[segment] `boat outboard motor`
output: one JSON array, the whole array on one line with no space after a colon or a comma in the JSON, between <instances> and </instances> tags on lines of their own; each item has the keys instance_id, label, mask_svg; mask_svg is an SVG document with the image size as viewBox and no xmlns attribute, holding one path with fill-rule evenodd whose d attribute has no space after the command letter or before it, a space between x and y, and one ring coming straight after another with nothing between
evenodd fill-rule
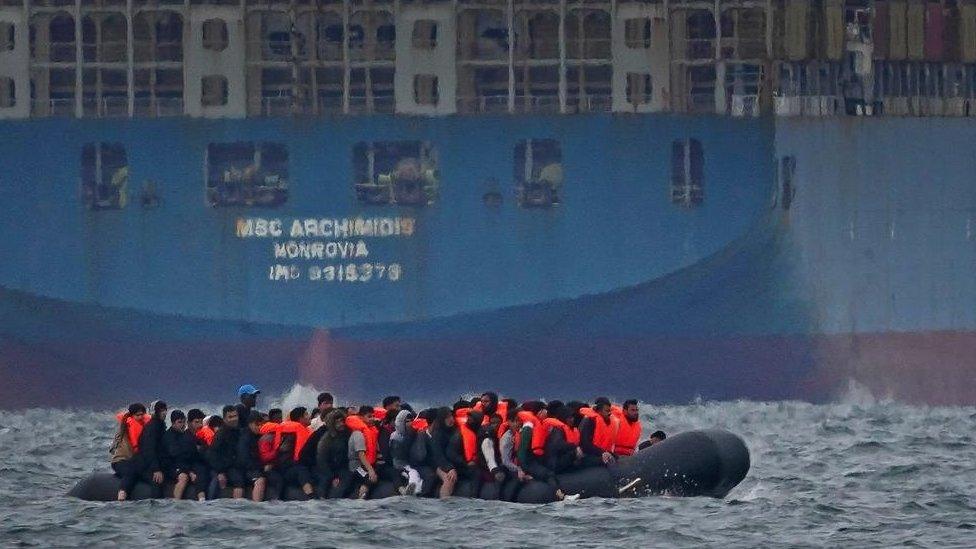
<instances>
[{"instance_id":1,"label":"boat outboard motor","mask_svg":"<svg viewBox=\"0 0 976 549\"><path fill-rule=\"evenodd\" d=\"M558 476L559 485L566 494L579 494L583 497L635 497L657 495L723 497L744 478L750 467L749 452L741 438L729 432L720 430L701 430L681 433L640 451L607 467L598 467ZM518 496L520 503L543 503L555 501L555 490L551 485L540 482L532 482L523 487Z\"/></svg>"}]
</instances>

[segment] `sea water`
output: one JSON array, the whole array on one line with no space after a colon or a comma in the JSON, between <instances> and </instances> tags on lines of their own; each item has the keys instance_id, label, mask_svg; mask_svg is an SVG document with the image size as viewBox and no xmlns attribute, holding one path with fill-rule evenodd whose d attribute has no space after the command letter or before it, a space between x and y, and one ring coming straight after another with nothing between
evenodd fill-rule
<instances>
[{"instance_id":1,"label":"sea water","mask_svg":"<svg viewBox=\"0 0 976 549\"><path fill-rule=\"evenodd\" d=\"M753 465L746 479L724 499L659 497L614 500L592 499L536 506L463 499L431 500L403 497L374 501L251 502L222 500L203 503L168 500L94 504L65 497L70 486L92 472L108 470L108 449L113 431L113 412L52 409L0 413L0 547L79 547L133 546L208 547L276 546L281 547L543 547L557 545L591 547L735 547L778 546L889 547L894 545L976 547L976 408L930 408L856 398L821 406L798 402L697 402L679 406L641 406L645 434L657 429L673 434L689 429L719 427L741 435L750 449ZM285 407L314 402L314 390L298 387L277 401ZM219 403L202 407L214 413Z\"/></svg>"}]
</instances>

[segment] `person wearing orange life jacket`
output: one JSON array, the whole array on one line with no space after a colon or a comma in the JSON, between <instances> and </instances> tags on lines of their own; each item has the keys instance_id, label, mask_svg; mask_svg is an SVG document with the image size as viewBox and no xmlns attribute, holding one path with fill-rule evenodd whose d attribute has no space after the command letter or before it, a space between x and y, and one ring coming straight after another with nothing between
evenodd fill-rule
<instances>
[{"instance_id":1,"label":"person wearing orange life jacket","mask_svg":"<svg viewBox=\"0 0 976 549\"><path fill-rule=\"evenodd\" d=\"M447 450L447 457L454 466L459 478L468 481L471 485L472 494L477 495L480 488L482 477L482 466L479 460L478 433L482 426L484 416L480 411L471 410L464 414L464 421L457 420L455 430L451 437Z\"/></svg>"},{"instance_id":2,"label":"person wearing orange life jacket","mask_svg":"<svg viewBox=\"0 0 976 549\"><path fill-rule=\"evenodd\" d=\"M583 455L580 462L582 467L605 465L612 463L615 459L613 450L618 421L612 417L610 400L605 397L598 397L591 409L586 408L580 409L584 416L580 426L580 445Z\"/></svg>"},{"instance_id":3,"label":"person wearing orange life jacket","mask_svg":"<svg viewBox=\"0 0 976 549\"><path fill-rule=\"evenodd\" d=\"M501 499L502 494L505 484L508 479L508 472L502 461L501 451L499 441L503 428L504 421L502 417L496 413L491 416L481 427L478 433L478 462L482 472L482 488L479 496L486 499Z\"/></svg>"},{"instance_id":4,"label":"person wearing orange life jacket","mask_svg":"<svg viewBox=\"0 0 976 549\"><path fill-rule=\"evenodd\" d=\"M416 471L420 477L421 481L417 486L416 493L423 497L433 497L438 488L440 481L437 471L438 467L436 457L444 453L438 453L434 447L432 432L432 425L436 420L440 412L440 408L429 408L420 411L415 419L410 422L409 427L413 434L413 440L407 458L409 466ZM450 415L450 409L445 412Z\"/></svg>"},{"instance_id":5,"label":"person wearing orange life jacket","mask_svg":"<svg viewBox=\"0 0 976 549\"><path fill-rule=\"evenodd\" d=\"M637 400L633 399L625 400L621 408L613 407L612 411L618 423L617 431L614 443L614 453L616 457L628 456L632 455L636 450L641 436L641 425L639 415L639 408Z\"/></svg>"},{"instance_id":6,"label":"person wearing orange life jacket","mask_svg":"<svg viewBox=\"0 0 976 549\"><path fill-rule=\"evenodd\" d=\"M550 407L549 416L542 421L542 430L546 433L543 449L544 462L547 468L557 474L568 472L572 470L581 454L578 445L578 434L571 426L572 410L566 406Z\"/></svg>"},{"instance_id":7,"label":"person wearing orange life jacket","mask_svg":"<svg viewBox=\"0 0 976 549\"><path fill-rule=\"evenodd\" d=\"M509 404L509 400L500 400L497 393L488 391L482 394L479 401L474 407L475 410L482 412L485 416L485 424L489 421L492 415L498 414L503 419L503 423L508 414Z\"/></svg>"},{"instance_id":8,"label":"person wearing orange life jacket","mask_svg":"<svg viewBox=\"0 0 976 549\"><path fill-rule=\"evenodd\" d=\"M118 422L118 429L111 450L112 458L111 465L116 475L120 480L120 488L117 495L118 501L125 501L142 474L144 467L143 459L140 453L139 439L145 424L149 419L146 413L146 407L140 403L134 403L129 405L127 412L118 414L116 418Z\"/></svg>"},{"instance_id":9,"label":"person wearing orange life jacket","mask_svg":"<svg viewBox=\"0 0 976 549\"><path fill-rule=\"evenodd\" d=\"M356 494L359 499L365 499L371 488L378 482L379 478L375 468L378 456L378 429L374 423L374 411L372 407L364 405L360 407L357 415L349 415L346 419L346 425L351 431L347 447L348 451L349 469L353 473L354 483L358 485Z\"/></svg>"},{"instance_id":10,"label":"person wearing orange life jacket","mask_svg":"<svg viewBox=\"0 0 976 549\"><path fill-rule=\"evenodd\" d=\"M312 473L307 464L308 458L304 450L312 434L309 429L310 415L305 407L296 407L289 412L288 419L280 424L268 423L263 432L274 432L275 464L265 469L269 471L269 486L274 486L274 495L279 495L284 488L290 486L298 486L307 497L314 497L315 493Z\"/></svg>"}]
</instances>

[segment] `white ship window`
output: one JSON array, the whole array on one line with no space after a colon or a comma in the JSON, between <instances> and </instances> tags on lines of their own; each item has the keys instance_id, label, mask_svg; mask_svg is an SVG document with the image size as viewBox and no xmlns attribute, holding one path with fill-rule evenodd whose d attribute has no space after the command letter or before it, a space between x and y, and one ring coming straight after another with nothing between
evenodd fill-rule
<instances>
[{"instance_id":1,"label":"white ship window","mask_svg":"<svg viewBox=\"0 0 976 549\"><path fill-rule=\"evenodd\" d=\"M638 73L627 73L627 78L626 101L634 106L648 104L652 102L652 78L650 74Z\"/></svg>"},{"instance_id":2,"label":"white ship window","mask_svg":"<svg viewBox=\"0 0 976 549\"><path fill-rule=\"evenodd\" d=\"M781 158L780 167L780 182L781 186L780 197L780 204L783 210L789 210L796 192L794 184L794 180L796 167L796 158L793 156L785 156Z\"/></svg>"},{"instance_id":3,"label":"white ship window","mask_svg":"<svg viewBox=\"0 0 976 549\"><path fill-rule=\"evenodd\" d=\"M651 47L651 20L648 18L631 18L625 20L625 43L626 47L634 49L646 49Z\"/></svg>"},{"instance_id":4,"label":"white ship window","mask_svg":"<svg viewBox=\"0 0 976 549\"><path fill-rule=\"evenodd\" d=\"M6 22L0 22L0 51L9 51L15 49L15 27L12 23Z\"/></svg>"},{"instance_id":5,"label":"white ship window","mask_svg":"<svg viewBox=\"0 0 976 549\"><path fill-rule=\"evenodd\" d=\"M437 75L416 75L414 78L414 98L418 105L437 105L439 100L438 79Z\"/></svg>"},{"instance_id":6,"label":"white ship window","mask_svg":"<svg viewBox=\"0 0 976 549\"><path fill-rule=\"evenodd\" d=\"M438 26L436 21L430 20L418 20L414 22L412 34L412 44L415 49L429 50L437 47L437 38Z\"/></svg>"},{"instance_id":7,"label":"white ship window","mask_svg":"<svg viewBox=\"0 0 976 549\"><path fill-rule=\"evenodd\" d=\"M353 163L357 201L366 204L397 204L422 207L432 205L436 199L439 187L438 159L436 151L429 142L415 141L358 142L353 149Z\"/></svg>"},{"instance_id":8,"label":"white ship window","mask_svg":"<svg viewBox=\"0 0 976 549\"><path fill-rule=\"evenodd\" d=\"M15 82L13 79L6 77L0 77L0 108L10 108L16 106L16 91Z\"/></svg>"},{"instance_id":9,"label":"white ship window","mask_svg":"<svg viewBox=\"0 0 976 549\"><path fill-rule=\"evenodd\" d=\"M81 164L81 189L83 202L89 210L122 209L126 203L129 174L126 151L123 145L118 143L87 143L82 147Z\"/></svg>"},{"instance_id":10,"label":"white ship window","mask_svg":"<svg viewBox=\"0 0 976 549\"><path fill-rule=\"evenodd\" d=\"M674 140L672 147L672 164L671 195L672 203L688 207L700 206L703 201L703 149L700 141L693 139Z\"/></svg>"},{"instance_id":11,"label":"white ship window","mask_svg":"<svg viewBox=\"0 0 976 549\"><path fill-rule=\"evenodd\" d=\"M561 202L563 175L561 147L559 141L552 139L531 139L518 141L514 150L514 177L519 206L531 208L548 208Z\"/></svg>"},{"instance_id":12,"label":"white ship window","mask_svg":"<svg viewBox=\"0 0 976 549\"><path fill-rule=\"evenodd\" d=\"M226 77L218 75L211 75L202 77L202 89L201 102L204 107L221 106L228 104L228 82Z\"/></svg>"},{"instance_id":13,"label":"white ship window","mask_svg":"<svg viewBox=\"0 0 976 549\"><path fill-rule=\"evenodd\" d=\"M287 147L280 143L264 142L255 144L254 142L238 142L234 143L209 143L206 153L206 197L208 205L212 207L276 207L286 203L288 196L289 172Z\"/></svg>"},{"instance_id":14,"label":"white ship window","mask_svg":"<svg viewBox=\"0 0 976 549\"><path fill-rule=\"evenodd\" d=\"M229 39L227 25L223 19L215 18L204 21L202 28L202 39L204 48L213 51L223 51L228 45Z\"/></svg>"}]
</instances>

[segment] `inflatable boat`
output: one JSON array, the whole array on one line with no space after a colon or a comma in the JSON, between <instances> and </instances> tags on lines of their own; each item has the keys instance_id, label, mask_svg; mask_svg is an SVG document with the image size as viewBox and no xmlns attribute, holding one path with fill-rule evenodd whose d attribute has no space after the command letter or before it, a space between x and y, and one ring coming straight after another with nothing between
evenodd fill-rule
<instances>
[{"instance_id":1,"label":"inflatable boat","mask_svg":"<svg viewBox=\"0 0 976 549\"><path fill-rule=\"evenodd\" d=\"M594 497L639 497L657 495L723 497L744 479L750 467L749 451L740 436L721 430L697 430L678 434L605 467L594 467L558 476L558 484L566 494L579 494L581 498ZM116 501L120 481L111 473L96 473L82 480L69 491L69 496L91 501ZM520 503L549 503L557 500L555 487L547 483L533 481L521 486L514 499ZM483 484L476 495L471 484L459 482L454 495L461 497L479 497L485 499L502 499L503 486L493 483ZM370 492L369 499L377 499L397 495L394 484L380 481ZM150 499L155 491L148 484L139 483L129 499ZM288 488L283 495L284 500L304 500L309 498L297 488Z\"/></svg>"}]
</instances>

